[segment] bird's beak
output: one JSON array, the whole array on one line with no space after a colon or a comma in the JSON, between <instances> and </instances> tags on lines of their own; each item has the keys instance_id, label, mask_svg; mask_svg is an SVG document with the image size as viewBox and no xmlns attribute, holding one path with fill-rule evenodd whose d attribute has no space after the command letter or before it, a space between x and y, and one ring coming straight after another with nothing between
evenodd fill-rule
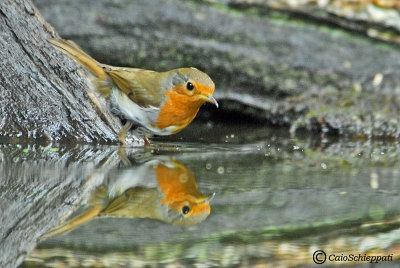
<instances>
[{"instance_id":1,"label":"bird's beak","mask_svg":"<svg viewBox=\"0 0 400 268\"><path fill-rule=\"evenodd\" d=\"M208 101L209 102L215 105L217 109L219 107L218 103L214 97L210 95L208 97L207 95Z\"/></svg>"},{"instance_id":2,"label":"bird's beak","mask_svg":"<svg viewBox=\"0 0 400 268\"><path fill-rule=\"evenodd\" d=\"M208 96L201 95L201 98L205 100L207 102L209 102L213 104L218 108L219 107L218 103L214 97L210 95Z\"/></svg>"},{"instance_id":3,"label":"bird's beak","mask_svg":"<svg viewBox=\"0 0 400 268\"><path fill-rule=\"evenodd\" d=\"M215 193L210 194L212 195L206 196L205 196L201 198L196 199L196 203L208 203L215 197Z\"/></svg>"}]
</instances>

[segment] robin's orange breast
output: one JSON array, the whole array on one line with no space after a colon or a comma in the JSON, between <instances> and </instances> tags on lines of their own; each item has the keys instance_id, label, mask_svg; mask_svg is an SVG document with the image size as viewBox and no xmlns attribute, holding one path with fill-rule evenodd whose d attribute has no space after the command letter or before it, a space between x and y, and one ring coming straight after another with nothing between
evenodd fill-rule
<instances>
[{"instance_id":1,"label":"robin's orange breast","mask_svg":"<svg viewBox=\"0 0 400 268\"><path fill-rule=\"evenodd\" d=\"M175 126L176 128L171 133L177 133L188 125L195 117L204 101L193 96L189 96L178 93L172 90L167 90L165 94L167 98L163 105L160 107L160 111L157 119L156 128L163 129L168 127Z\"/></svg>"}]
</instances>

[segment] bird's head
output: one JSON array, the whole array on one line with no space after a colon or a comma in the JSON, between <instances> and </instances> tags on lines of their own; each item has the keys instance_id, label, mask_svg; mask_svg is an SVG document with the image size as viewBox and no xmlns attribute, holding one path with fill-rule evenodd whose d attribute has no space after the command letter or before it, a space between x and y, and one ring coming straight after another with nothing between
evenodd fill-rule
<instances>
[{"instance_id":1,"label":"bird's head","mask_svg":"<svg viewBox=\"0 0 400 268\"><path fill-rule=\"evenodd\" d=\"M190 225L198 223L207 218L211 210L209 201L210 202L214 196L214 194L208 195L204 195L198 190L194 174L181 163L178 161L172 161L167 165L160 164L156 169L158 184L164 195L162 202L163 204L168 205L169 209L168 219L163 219L175 225Z\"/></svg>"},{"instance_id":2,"label":"bird's head","mask_svg":"<svg viewBox=\"0 0 400 268\"><path fill-rule=\"evenodd\" d=\"M185 96L194 103L202 104L206 102L209 102L213 104L218 108L218 104L213 95L215 89L215 85L211 78L205 73L197 69L192 67L193 68L182 68L176 69L169 71L170 77L170 83L172 83L172 87L173 91L182 96Z\"/></svg>"}]
</instances>

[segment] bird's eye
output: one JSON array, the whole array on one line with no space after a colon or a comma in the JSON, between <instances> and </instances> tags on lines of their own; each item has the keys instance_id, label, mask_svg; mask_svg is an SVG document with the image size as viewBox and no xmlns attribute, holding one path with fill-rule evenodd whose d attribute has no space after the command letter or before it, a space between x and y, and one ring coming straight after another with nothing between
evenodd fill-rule
<instances>
[{"instance_id":1,"label":"bird's eye","mask_svg":"<svg viewBox=\"0 0 400 268\"><path fill-rule=\"evenodd\" d=\"M189 214L190 208L189 206L188 206L183 206L182 208L182 212L185 216L188 212Z\"/></svg>"},{"instance_id":2,"label":"bird's eye","mask_svg":"<svg viewBox=\"0 0 400 268\"><path fill-rule=\"evenodd\" d=\"M187 82L186 87L187 89L191 91L192 90L194 89L194 85L190 82Z\"/></svg>"}]
</instances>

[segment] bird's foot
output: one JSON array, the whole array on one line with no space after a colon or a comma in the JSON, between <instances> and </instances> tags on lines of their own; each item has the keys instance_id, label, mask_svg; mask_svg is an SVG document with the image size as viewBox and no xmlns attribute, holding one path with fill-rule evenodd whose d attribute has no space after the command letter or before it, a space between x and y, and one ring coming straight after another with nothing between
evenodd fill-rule
<instances>
[{"instance_id":1,"label":"bird's foot","mask_svg":"<svg viewBox=\"0 0 400 268\"><path fill-rule=\"evenodd\" d=\"M147 137L143 137L143 139L145 143L145 145L150 145L150 142L148 138Z\"/></svg>"},{"instance_id":2,"label":"bird's foot","mask_svg":"<svg viewBox=\"0 0 400 268\"><path fill-rule=\"evenodd\" d=\"M127 122L121 129L118 134L118 138L122 145L122 146L126 146L127 142L126 141L126 137L128 132L132 126L132 124L131 122Z\"/></svg>"}]
</instances>

